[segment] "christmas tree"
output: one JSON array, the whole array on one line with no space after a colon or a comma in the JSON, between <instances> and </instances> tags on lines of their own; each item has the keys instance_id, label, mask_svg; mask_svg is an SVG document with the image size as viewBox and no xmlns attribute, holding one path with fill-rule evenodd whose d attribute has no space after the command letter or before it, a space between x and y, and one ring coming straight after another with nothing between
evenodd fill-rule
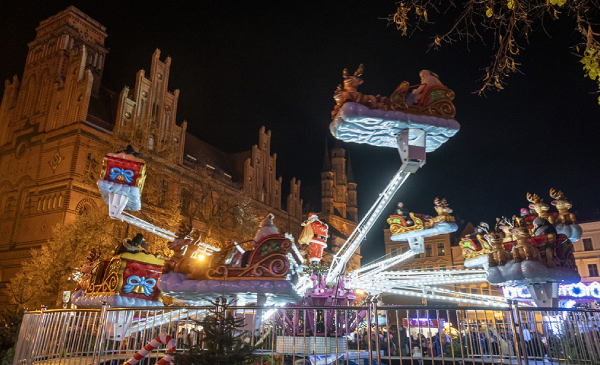
<instances>
[{"instance_id":1,"label":"christmas tree","mask_svg":"<svg viewBox=\"0 0 600 365\"><path fill-rule=\"evenodd\" d=\"M207 315L200 321L196 321L197 325L201 326L203 335L199 338L197 342L188 345L184 352L175 356L174 361L176 365L225 365L236 364L240 365L247 364L249 365L254 364L256 357L253 353L254 349L249 340L251 335L243 329L244 325L244 318L236 317L233 311L227 308L231 306L232 302L228 302L224 299L218 299L213 303L215 309L211 309ZM222 304L218 304L220 300Z\"/></svg>"}]
</instances>

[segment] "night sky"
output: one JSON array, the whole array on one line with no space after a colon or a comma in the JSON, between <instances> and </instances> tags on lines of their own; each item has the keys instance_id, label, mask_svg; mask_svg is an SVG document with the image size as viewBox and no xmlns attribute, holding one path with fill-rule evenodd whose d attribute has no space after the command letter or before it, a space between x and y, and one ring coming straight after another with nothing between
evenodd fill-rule
<instances>
[{"instance_id":1,"label":"night sky","mask_svg":"<svg viewBox=\"0 0 600 365\"><path fill-rule=\"evenodd\" d=\"M402 200L411 210L433 215L433 198L446 197L459 220L493 222L496 216L517 214L527 203L526 192L538 193L549 203L549 188L561 189L575 206L572 210L582 221L600 218L600 146L598 142L600 125L597 84L583 76L582 66L570 47L581 40L570 21L546 21L546 32L534 34L517 60L523 73L511 76L504 91L481 97L474 94L492 53L481 45L460 43L437 51L426 52L436 26L408 38L380 19L395 11L395 1L279 2L270 3L231 1L192 2L56 1L43 2L3 1L0 5L0 79L22 76L28 42L34 40L37 23L72 4L108 28L106 45L109 49L102 84L119 93L124 85L133 87L137 70L150 68L151 57L156 47L162 51L161 59L172 56L169 90L180 89L177 120L188 120L188 132L228 153L246 150L258 142L258 130L263 125L272 132L272 152L278 153L277 169L287 190L292 176L301 180L303 187L318 185L326 138L330 146L335 142L328 130L334 90L342 80L342 71L346 66L353 72L361 62L365 64L364 83L358 90L364 93L390 95L402 80L418 83L418 71L428 68L439 74L442 82L455 91L456 118L462 126L457 136L427 157L427 164L404 185L394 201ZM350 154L358 187L359 216L365 213L400 165L397 150L344 143ZM363 244L364 262L384 254L382 229L387 225L383 216ZM384 216L393 213L393 202Z\"/></svg>"}]
</instances>

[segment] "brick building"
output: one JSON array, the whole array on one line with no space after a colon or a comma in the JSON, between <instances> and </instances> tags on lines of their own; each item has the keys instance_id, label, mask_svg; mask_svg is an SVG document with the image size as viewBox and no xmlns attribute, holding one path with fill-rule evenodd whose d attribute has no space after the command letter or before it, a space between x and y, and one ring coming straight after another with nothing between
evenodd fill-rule
<instances>
[{"instance_id":1,"label":"brick building","mask_svg":"<svg viewBox=\"0 0 600 365\"><path fill-rule=\"evenodd\" d=\"M582 239L574 243L574 254L578 271L583 280L580 281L588 283L595 281L600 281L600 277L599 273L600 267L600 221L592 221L594 222L580 223L583 230Z\"/></svg>"},{"instance_id":2,"label":"brick building","mask_svg":"<svg viewBox=\"0 0 600 365\"><path fill-rule=\"evenodd\" d=\"M164 162L168 170L161 184L163 192L183 196L185 190L193 187L198 167L208 169L231 189L243 190L261 211L274 213L277 227L298 237L301 227L303 202L300 198L300 181L293 178L290 182L290 194L282 197L282 178L276 175L276 154L271 152L271 132L262 127L258 134L258 143L249 151L229 155L187 133L187 121L176 124L179 90L169 90L171 58L162 59L159 49L152 54L149 73L141 69L136 75L134 88L124 87L119 93L102 86L102 76L108 51L105 46L106 28L76 8L70 7L39 23L35 40L30 43L22 77L6 81L0 108L0 237L0 303L9 300L3 292L9 280L20 268L21 262L29 257L30 249L39 247L48 241L56 224L75 220L78 212L86 207L104 204L97 190L83 183L84 176L90 173L90 159L93 149L110 135L132 128L148 131L146 150L170 150L169 159ZM336 210L329 209L324 220L347 235L356 224L356 184L348 182L344 166L342 171L338 161L345 150L339 149L334 153L336 186L339 190L347 183L348 189L336 195ZM343 194L348 194L351 204L344 205L339 201L346 199Z\"/></svg>"}]
</instances>

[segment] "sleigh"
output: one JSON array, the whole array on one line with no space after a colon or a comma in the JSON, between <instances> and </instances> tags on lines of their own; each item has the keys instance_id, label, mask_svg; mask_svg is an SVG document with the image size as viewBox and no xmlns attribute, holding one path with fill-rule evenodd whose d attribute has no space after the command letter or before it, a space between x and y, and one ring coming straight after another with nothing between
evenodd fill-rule
<instances>
[{"instance_id":1,"label":"sleigh","mask_svg":"<svg viewBox=\"0 0 600 365\"><path fill-rule=\"evenodd\" d=\"M545 261L547 256L546 249L549 244L553 244L553 255L558 260L557 267L564 268L575 269L576 267L573 254L573 244L565 234L559 234L556 236L552 234L545 235L533 236L528 241L530 244L539 250L541 259ZM504 242L504 246L507 251L511 251L517 241Z\"/></svg>"},{"instance_id":2,"label":"sleigh","mask_svg":"<svg viewBox=\"0 0 600 365\"><path fill-rule=\"evenodd\" d=\"M409 226L404 217L397 215L392 215L387 219L387 223L390 224L390 231L391 235L395 235L400 234L422 230L431 227L431 225L428 221L427 217L419 214L409 213L411 218L414 224Z\"/></svg>"},{"instance_id":3,"label":"sleigh","mask_svg":"<svg viewBox=\"0 0 600 365\"><path fill-rule=\"evenodd\" d=\"M560 234L556 235L550 234L530 237L528 241L532 246L539 250L541 259L545 261L547 256L546 249L549 244L553 243L554 247L554 257L558 260L557 267L572 269L576 267L574 260L572 243L565 234ZM463 249L463 254L465 261L465 266L469 267L480 266L487 262L487 256L492 250L487 242L481 242L483 239L479 234L477 238L465 237L461 240L459 244ZM514 240L512 241L504 242L504 249L510 253L518 241Z\"/></svg>"},{"instance_id":4,"label":"sleigh","mask_svg":"<svg viewBox=\"0 0 600 365\"><path fill-rule=\"evenodd\" d=\"M449 119L454 118L456 111L455 107L452 101L454 98L454 92L443 85L432 85L425 88L417 104L413 105L407 104L406 99L407 94L420 85L411 86L407 81L403 81L390 97L390 109L394 111L398 111L411 114L426 115Z\"/></svg>"},{"instance_id":5,"label":"sleigh","mask_svg":"<svg viewBox=\"0 0 600 365\"><path fill-rule=\"evenodd\" d=\"M96 263L91 273L90 285L86 288L84 296L120 296L133 299L141 299L151 301L159 301L162 295L161 291L155 286L161 273L163 261L150 254L146 254L142 252L134 253L127 252L115 256L110 260L101 260Z\"/></svg>"},{"instance_id":6,"label":"sleigh","mask_svg":"<svg viewBox=\"0 0 600 365\"><path fill-rule=\"evenodd\" d=\"M289 255L297 256L297 253L292 248L292 242L283 235L277 234L264 237L256 246L252 251L246 251L240 258L240 253L236 253L237 248L221 251L213 256L207 271L198 278L194 277L195 280L259 280L263 279L268 280L285 280L290 270ZM301 261L302 258L292 257Z\"/></svg>"},{"instance_id":7,"label":"sleigh","mask_svg":"<svg viewBox=\"0 0 600 365\"><path fill-rule=\"evenodd\" d=\"M474 266L479 266L485 262L487 262L487 256L492 250L490 246L480 234L475 236L471 235L471 236L464 237L460 240L459 245L462 249L463 256L465 260L465 266L471 267Z\"/></svg>"},{"instance_id":8,"label":"sleigh","mask_svg":"<svg viewBox=\"0 0 600 365\"><path fill-rule=\"evenodd\" d=\"M524 221L531 232L532 230L533 232L533 222L538 216L538 214L533 214L525 217L524 216ZM548 213L547 213L549 217L552 217L555 222L558 217L558 213L554 212L550 212Z\"/></svg>"}]
</instances>

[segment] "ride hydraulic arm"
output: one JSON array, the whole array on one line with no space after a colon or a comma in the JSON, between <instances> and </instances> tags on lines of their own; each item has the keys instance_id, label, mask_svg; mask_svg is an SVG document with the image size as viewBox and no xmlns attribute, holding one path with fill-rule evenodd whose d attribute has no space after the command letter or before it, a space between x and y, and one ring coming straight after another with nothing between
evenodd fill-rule
<instances>
[{"instance_id":1,"label":"ride hydraulic arm","mask_svg":"<svg viewBox=\"0 0 600 365\"><path fill-rule=\"evenodd\" d=\"M343 271L347 263L373 226L385 208L402 185L407 179L410 174L415 172L425 164L426 156L425 148L426 140L426 132L419 129L406 129L397 134L396 138L400 155L402 161L402 165L385 189L379 196L375 203L363 218L344 244L334 256L327 277L327 283L334 283Z\"/></svg>"}]
</instances>

